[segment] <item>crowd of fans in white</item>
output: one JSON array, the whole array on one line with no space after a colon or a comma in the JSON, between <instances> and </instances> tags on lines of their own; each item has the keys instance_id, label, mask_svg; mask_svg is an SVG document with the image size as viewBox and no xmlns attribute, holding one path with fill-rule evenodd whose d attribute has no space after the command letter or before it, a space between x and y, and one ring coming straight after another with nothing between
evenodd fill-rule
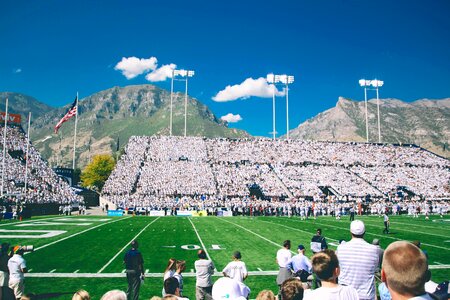
<instances>
[{"instance_id":1,"label":"crowd of fans in white","mask_svg":"<svg viewBox=\"0 0 450 300\"><path fill-rule=\"evenodd\" d=\"M373 199L385 199L394 200L399 186L417 195L414 201L420 198L428 200L444 200L450 198L450 162L418 147L378 144L301 141L297 140L243 139L210 139L198 137L136 137L131 138L117 166L103 188L103 195L107 200L125 207L133 206L170 207L170 199L175 200L177 207L209 207L218 203L224 203L223 207L233 204L241 208L248 206L249 186L256 184L260 187L265 196L275 199L282 197L291 198L291 206L297 207L305 199L321 200L326 199L323 186L332 191L336 200L361 200L369 195ZM327 207L327 211L335 211L341 208Z\"/></svg>"},{"instance_id":2,"label":"crowd of fans in white","mask_svg":"<svg viewBox=\"0 0 450 300\"><path fill-rule=\"evenodd\" d=\"M6 150L5 163L3 164L3 154L0 157L0 173L3 172L3 165L5 165L4 174L4 193L8 195L15 195L25 202L30 203L47 203L51 202L64 203L73 203L81 201L81 197L75 194L68 184L58 176L54 172L41 157L39 152L30 144L28 156L26 156L27 140L26 136L20 127L7 127L6 142ZM16 151L16 153L21 153L20 158L14 158L10 155L10 151ZM4 135L4 126L0 127L0 141L3 141ZM26 170L26 160L28 164L27 176L25 176ZM25 191L25 177L27 177L27 188ZM3 150L3 142L2 144L2 152Z\"/></svg>"}]
</instances>

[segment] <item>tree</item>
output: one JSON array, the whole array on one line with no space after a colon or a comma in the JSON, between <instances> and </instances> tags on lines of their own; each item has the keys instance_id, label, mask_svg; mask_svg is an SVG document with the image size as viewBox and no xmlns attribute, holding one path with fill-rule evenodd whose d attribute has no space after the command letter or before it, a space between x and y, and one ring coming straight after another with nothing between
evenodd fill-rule
<instances>
[{"instance_id":1,"label":"tree","mask_svg":"<svg viewBox=\"0 0 450 300\"><path fill-rule=\"evenodd\" d=\"M82 187L91 187L97 190L97 191L101 191L105 183L115 166L115 161L111 155L107 154L101 154L93 157L92 162L88 164L81 174Z\"/></svg>"}]
</instances>

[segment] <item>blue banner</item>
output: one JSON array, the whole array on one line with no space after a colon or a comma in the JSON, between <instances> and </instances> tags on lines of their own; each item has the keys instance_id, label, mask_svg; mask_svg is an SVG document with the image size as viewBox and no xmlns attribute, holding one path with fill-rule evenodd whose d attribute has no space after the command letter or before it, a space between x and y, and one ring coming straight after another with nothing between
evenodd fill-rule
<instances>
[{"instance_id":1,"label":"blue banner","mask_svg":"<svg viewBox=\"0 0 450 300\"><path fill-rule=\"evenodd\" d=\"M123 210L108 210L108 211L107 215L110 216L123 216Z\"/></svg>"}]
</instances>

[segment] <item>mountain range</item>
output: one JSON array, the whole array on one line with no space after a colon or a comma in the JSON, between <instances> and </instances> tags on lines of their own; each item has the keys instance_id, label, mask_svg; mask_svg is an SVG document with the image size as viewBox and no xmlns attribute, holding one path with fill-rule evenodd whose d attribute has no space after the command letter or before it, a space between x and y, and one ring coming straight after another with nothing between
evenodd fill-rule
<instances>
[{"instance_id":1,"label":"mountain range","mask_svg":"<svg viewBox=\"0 0 450 300\"><path fill-rule=\"evenodd\" d=\"M79 111L77 131L77 167L83 168L95 154L105 153L116 154L125 146L131 135L168 135L170 115L170 92L155 86L147 84L112 88L96 93L79 100ZM438 100L421 99L414 102L406 102L396 99L380 99L381 142L390 143L414 143L445 157L450 157L448 146L450 142L450 98ZM53 134L53 128L67 111L70 104L63 107L53 108L29 96L17 93L3 92L0 96L0 110L4 111L4 98L9 97L9 112L21 114L24 129L28 112L32 112L31 141L52 166L59 165L68 167L72 166L74 122L74 117L61 127L58 134ZM365 103L340 97L336 106L304 122L290 132L290 137L308 140L345 141L366 142ZM187 135L211 137L225 137L236 138L251 137L246 131L229 128L227 123L217 118L206 106L196 99L188 97ZM173 135L184 135L184 104L185 98L183 93L173 93ZM369 142L378 142L377 104L375 100L368 100Z\"/></svg>"}]
</instances>

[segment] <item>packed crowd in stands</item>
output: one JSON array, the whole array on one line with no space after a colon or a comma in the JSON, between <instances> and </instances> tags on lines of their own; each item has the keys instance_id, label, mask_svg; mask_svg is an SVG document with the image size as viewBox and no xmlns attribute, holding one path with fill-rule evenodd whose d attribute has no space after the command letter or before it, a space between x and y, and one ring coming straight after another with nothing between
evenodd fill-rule
<instances>
[{"instance_id":1,"label":"packed crowd in stands","mask_svg":"<svg viewBox=\"0 0 450 300\"><path fill-rule=\"evenodd\" d=\"M326 205L327 212L339 210L334 203L346 201L359 202L369 199L379 203L388 200L396 203L405 199L410 201L427 200L439 202L450 199L450 161L417 147L381 144L351 143L260 139L210 139L198 137L132 137L116 167L104 187L102 193L103 198L122 207L131 207L135 206L161 209L174 207L192 209L198 207L209 209L213 207L230 207L237 202L239 206L259 206L258 198L270 199L273 204L267 204L276 210L281 206L302 206L305 201L324 202L334 202ZM249 189L253 186L260 190L261 194L252 197ZM288 199L289 204L277 203L276 199Z\"/></svg>"},{"instance_id":2,"label":"packed crowd in stands","mask_svg":"<svg viewBox=\"0 0 450 300\"><path fill-rule=\"evenodd\" d=\"M30 143L28 156L26 155L27 145L26 135L20 127L7 127L6 142L6 152L5 163L3 164L3 155L0 158L0 172L3 172L3 165L5 165L4 174L4 192L10 198L14 195L14 201L18 199L23 202L28 203L48 203L52 202L61 203L73 203L78 202L82 199L77 195L74 192L66 182L59 177L54 172L41 157L39 152ZM3 141L4 126L0 126L0 141ZM26 174L26 161L28 161L28 169ZM25 191L25 179L27 179L27 188ZM3 142L1 148L3 152Z\"/></svg>"}]
</instances>

